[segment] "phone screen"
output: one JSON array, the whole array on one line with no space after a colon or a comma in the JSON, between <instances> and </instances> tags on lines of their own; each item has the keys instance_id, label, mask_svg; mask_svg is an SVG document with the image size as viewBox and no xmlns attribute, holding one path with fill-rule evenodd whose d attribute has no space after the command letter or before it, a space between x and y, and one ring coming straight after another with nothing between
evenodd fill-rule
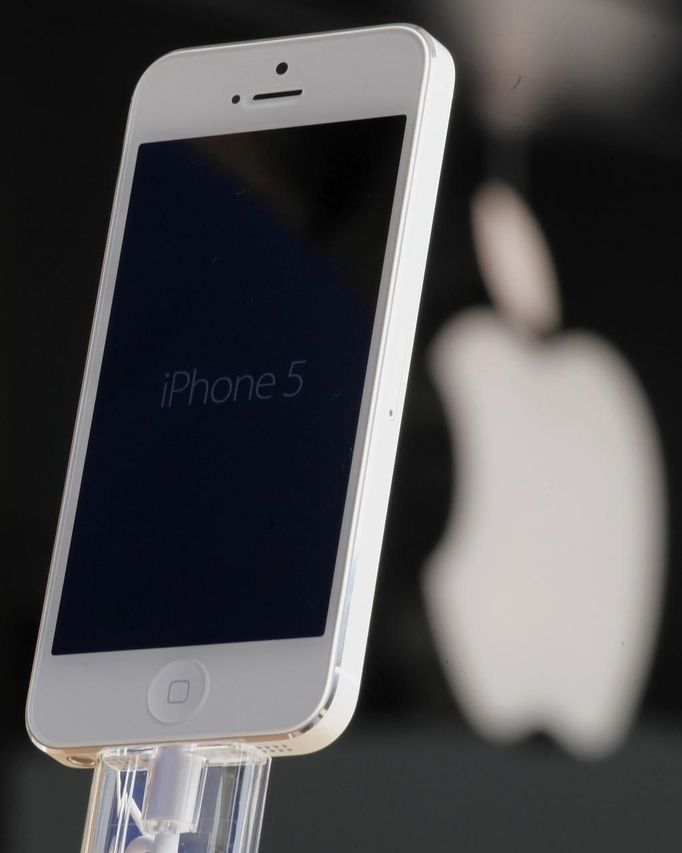
<instances>
[{"instance_id":1,"label":"phone screen","mask_svg":"<svg viewBox=\"0 0 682 853\"><path fill-rule=\"evenodd\" d=\"M321 636L325 628L405 124L404 115L345 122L143 144L139 147L100 375L52 649L54 655Z\"/></svg>"}]
</instances>

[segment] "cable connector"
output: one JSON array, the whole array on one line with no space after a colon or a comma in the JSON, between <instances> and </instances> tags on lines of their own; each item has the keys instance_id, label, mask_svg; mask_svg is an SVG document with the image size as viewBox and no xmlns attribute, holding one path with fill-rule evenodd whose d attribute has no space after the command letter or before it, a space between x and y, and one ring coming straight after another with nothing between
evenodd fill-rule
<instances>
[{"instance_id":1,"label":"cable connector","mask_svg":"<svg viewBox=\"0 0 682 853\"><path fill-rule=\"evenodd\" d=\"M207 760L192 747L169 746L157 748L148 775L141 815L142 834L128 844L125 853L177 853L181 833L197 833L200 806L206 777Z\"/></svg>"}]
</instances>

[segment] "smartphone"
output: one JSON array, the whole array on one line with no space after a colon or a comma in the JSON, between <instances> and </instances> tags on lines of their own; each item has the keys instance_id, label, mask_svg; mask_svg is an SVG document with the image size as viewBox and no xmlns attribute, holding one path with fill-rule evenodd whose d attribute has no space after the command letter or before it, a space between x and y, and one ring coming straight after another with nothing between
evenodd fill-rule
<instances>
[{"instance_id":1,"label":"smartphone","mask_svg":"<svg viewBox=\"0 0 682 853\"><path fill-rule=\"evenodd\" d=\"M132 100L27 706L27 729L37 745L65 763L89 767L103 747L180 742L249 741L274 754L302 754L330 744L351 719L358 692L417 314L454 83L454 66L446 49L418 27L399 25L185 50L166 55L145 70Z\"/></svg>"}]
</instances>

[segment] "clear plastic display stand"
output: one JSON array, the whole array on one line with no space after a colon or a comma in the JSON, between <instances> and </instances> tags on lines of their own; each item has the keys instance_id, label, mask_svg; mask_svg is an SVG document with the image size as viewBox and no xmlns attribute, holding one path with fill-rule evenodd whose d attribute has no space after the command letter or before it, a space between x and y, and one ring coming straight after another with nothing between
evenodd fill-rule
<instances>
[{"instance_id":1,"label":"clear plastic display stand","mask_svg":"<svg viewBox=\"0 0 682 853\"><path fill-rule=\"evenodd\" d=\"M218 746L182 744L144 748L115 748L102 752L96 765L81 853L257 853L270 767L270 756L249 744L233 743Z\"/></svg>"}]
</instances>

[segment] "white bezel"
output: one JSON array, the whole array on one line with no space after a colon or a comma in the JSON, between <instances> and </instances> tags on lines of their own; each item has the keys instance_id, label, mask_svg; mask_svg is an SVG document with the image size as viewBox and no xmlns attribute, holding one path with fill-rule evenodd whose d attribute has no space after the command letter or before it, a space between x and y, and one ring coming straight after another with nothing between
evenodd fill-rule
<instances>
[{"instance_id":1,"label":"white bezel","mask_svg":"<svg viewBox=\"0 0 682 853\"><path fill-rule=\"evenodd\" d=\"M420 30L405 25L385 27L181 51L160 58L142 76L132 101L46 597L27 708L27 728L37 744L59 758L94 756L102 747L180 741L256 740L266 744L287 744L286 751L303 752L324 746L342 730L355 707L411 348L454 77L450 55ZM382 116L406 115L406 127L349 485L325 635L316 638L56 656L50 653L101 363L137 149L140 143ZM210 690L206 702L188 721L170 725L157 722L147 710L147 690L154 675L165 663L190 658L199 661L209 674ZM254 93L302 88L302 96L284 100L252 102ZM285 80L274 72L280 60L289 63ZM230 101L234 93L242 95L239 105Z\"/></svg>"}]
</instances>

